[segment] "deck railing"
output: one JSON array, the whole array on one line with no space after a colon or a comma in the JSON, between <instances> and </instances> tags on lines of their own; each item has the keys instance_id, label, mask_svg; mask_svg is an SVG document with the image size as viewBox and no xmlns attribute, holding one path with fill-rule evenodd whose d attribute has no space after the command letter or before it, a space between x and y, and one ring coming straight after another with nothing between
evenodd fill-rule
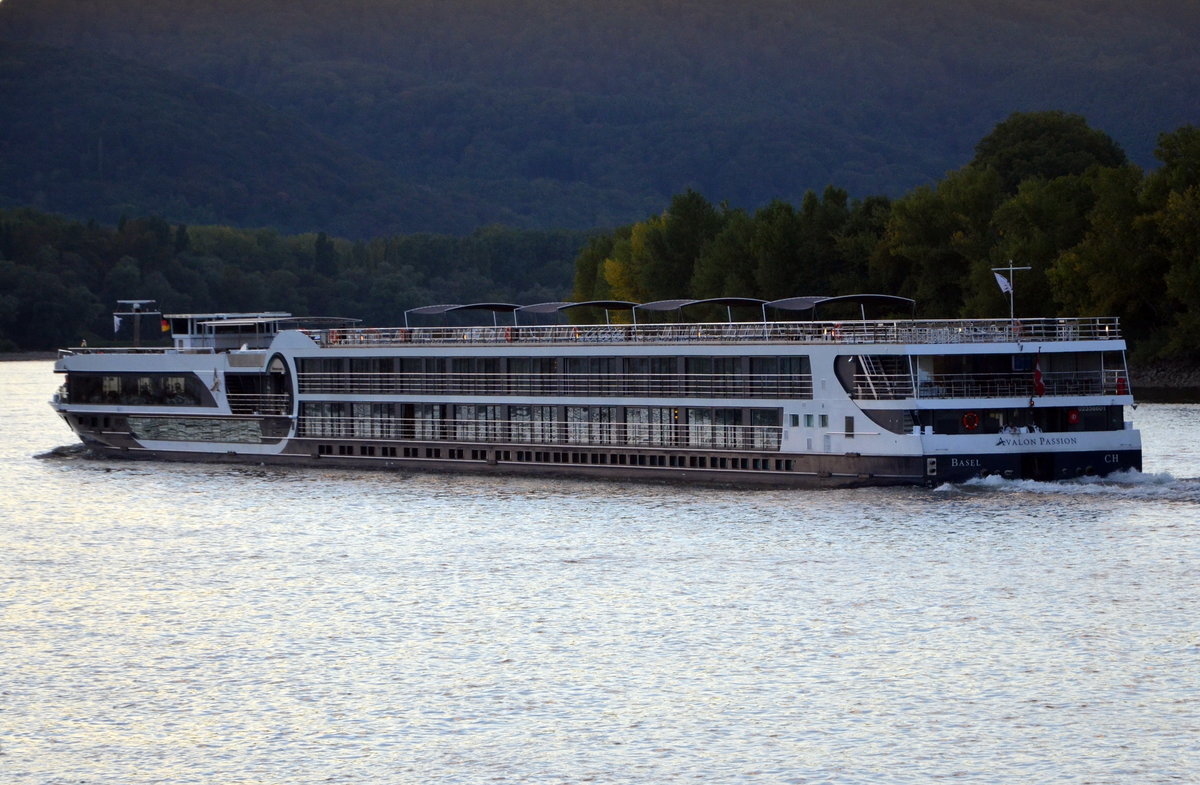
<instances>
[{"instance_id":1,"label":"deck railing","mask_svg":"<svg viewBox=\"0 0 1200 785\"><path fill-rule=\"evenodd\" d=\"M213 354L217 351L210 347L175 347L169 346L147 347L88 347L84 346L65 349L58 349L59 358L74 355L132 354Z\"/></svg>"},{"instance_id":2,"label":"deck railing","mask_svg":"<svg viewBox=\"0 0 1200 785\"><path fill-rule=\"evenodd\" d=\"M832 344L935 344L1104 340L1121 338L1118 319L1114 317L1051 319L933 320L703 323L699 324L508 326L480 327L439 327L319 330L303 331L321 346L352 348L418 344L451 345L475 344L498 345L509 344L532 345L592 343L597 344L655 343L712 344L798 342Z\"/></svg>"},{"instance_id":3,"label":"deck railing","mask_svg":"<svg viewBox=\"0 0 1200 785\"><path fill-rule=\"evenodd\" d=\"M1081 396L1126 395L1130 391L1124 371L1110 370L1047 372L1042 374L1043 391L1038 392L1032 372L1000 373L937 374L922 378L915 386L917 398L934 399L969 398L1026 398L1040 395L1057 396ZM869 374L860 372L855 375L852 396L857 399L892 400L913 397L914 385L910 374Z\"/></svg>"},{"instance_id":4,"label":"deck railing","mask_svg":"<svg viewBox=\"0 0 1200 785\"><path fill-rule=\"evenodd\" d=\"M769 398L811 399L814 392L810 374L766 374L744 375L712 374L642 374L432 373L331 373L303 372L299 374L300 394L438 394L548 396L626 397Z\"/></svg>"},{"instance_id":5,"label":"deck railing","mask_svg":"<svg viewBox=\"0 0 1200 785\"><path fill-rule=\"evenodd\" d=\"M282 415L290 414L291 410L292 396L287 394L260 394L256 393L244 394L230 393L226 395L232 414L259 414Z\"/></svg>"},{"instance_id":6,"label":"deck railing","mask_svg":"<svg viewBox=\"0 0 1200 785\"><path fill-rule=\"evenodd\" d=\"M299 427L299 435L316 438L338 438L552 445L624 446L643 447L681 447L727 449L779 450L782 430L779 426L729 425L700 423L682 424L508 420L432 419L301 415Z\"/></svg>"}]
</instances>

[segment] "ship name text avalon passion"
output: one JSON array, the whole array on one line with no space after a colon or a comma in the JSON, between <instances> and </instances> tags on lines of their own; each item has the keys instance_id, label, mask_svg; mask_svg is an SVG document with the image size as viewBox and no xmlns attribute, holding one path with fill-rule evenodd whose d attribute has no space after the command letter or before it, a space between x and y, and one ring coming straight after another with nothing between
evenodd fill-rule
<instances>
[{"instance_id":1,"label":"ship name text avalon passion","mask_svg":"<svg viewBox=\"0 0 1200 785\"><path fill-rule=\"evenodd\" d=\"M783 486L931 485L983 476L1053 480L1142 468L1140 435L1123 416L1132 404L1123 339L1115 318L942 320L865 318L871 312L912 312L912 300L884 295L801 297L771 302L735 297L701 301L554 303L524 306L494 303L412 309L404 317L491 311L486 326L366 328L349 319L299 319L283 313L168 314L160 318L171 347L61 349L55 370L67 378L51 404L88 447L98 454L128 458L491 472ZM605 324L531 324L586 305L605 315ZM709 313L754 310L755 320L688 322L681 317L702 305ZM677 321L645 323L656 310L679 314ZM856 318L833 320L824 315L849 307ZM626 324L611 323L612 312L629 311Z\"/></svg>"}]
</instances>

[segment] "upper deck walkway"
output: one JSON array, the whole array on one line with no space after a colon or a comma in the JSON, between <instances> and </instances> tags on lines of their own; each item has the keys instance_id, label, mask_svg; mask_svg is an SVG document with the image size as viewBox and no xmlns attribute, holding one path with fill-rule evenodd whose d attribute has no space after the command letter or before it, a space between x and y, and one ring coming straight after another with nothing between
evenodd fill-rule
<instances>
[{"instance_id":1,"label":"upper deck walkway","mask_svg":"<svg viewBox=\"0 0 1200 785\"><path fill-rule=\"evenodd\" d=\"M413 345L573 345L582 342L594 344L752 344L794 342L818 344L980 344L1112 340L1122 338L1117 317L1111 317L1059 319L927 320L764 322L616 325L561 325L331 329L302 331L323 347L356 348Z\"/></svg>"},{"instance_id":2,"label":"upper deck walkway","mask_svg":"<svg viewBox=\"0 0 1200 785\"><path fill-rule=\"evenodd\" d=\"M673 344L745 345L774 343L911 345L1024 343L1116 340L1122 337L1117 317L961 320L890 320L644 324L632 325L550 325L305 329L299 330L323 348L369 348L373 347L495 345L576 345L582 342L596 345ZM60 357L81 354L115 354L214 353L229 350L205 344L203 340L173 347L77 347L59 350ZM259 352L269 346L275 334L264 333L240 345Z\"/></svg>"}]
</instances>

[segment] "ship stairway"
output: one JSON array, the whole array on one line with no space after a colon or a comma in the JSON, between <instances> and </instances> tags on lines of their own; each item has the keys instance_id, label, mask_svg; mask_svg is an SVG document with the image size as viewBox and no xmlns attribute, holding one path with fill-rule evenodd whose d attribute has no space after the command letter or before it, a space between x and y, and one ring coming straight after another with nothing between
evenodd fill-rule
<instances>
[{"instance_id":1,"label":"ship stairway","mask_svg":"<svg viewBox=\"0 0 1200 785\"><path fill-rule=\"evenodd\" d=\"M912 393L912 383L905 358L891 355L859 355L859 365L862 381L866 388L866 397L877 400L910 397Z\"/></svg>"},{"instance_id":2,"label":"ship stairway","mask_svg":"<svg viewBox=\"0 0 1200 785\"><path fill-rule=\"evenodd\" d=\"M876 361L876 357L872 355L859 355L859 362L865 382L870 392L869 398L878 400L880 397L876 382L878 379L882 384L880 364Z\"/></svg>"}]
</instances>

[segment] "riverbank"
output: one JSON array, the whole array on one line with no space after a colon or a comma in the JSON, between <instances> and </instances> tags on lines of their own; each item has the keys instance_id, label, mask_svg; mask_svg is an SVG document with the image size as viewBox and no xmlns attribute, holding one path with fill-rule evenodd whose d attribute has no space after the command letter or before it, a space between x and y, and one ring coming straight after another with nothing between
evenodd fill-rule
<instances>
[{"instance_id":1,"label":"riverbank","mask_svg":"<svg viewBox=\"0 0 1200 785\"><path fill-rule=\"evenodd\" d=\"M1168 403L1189 403L1200 402L1200 365L1183 361L1156 361L1150 363L1131 365L1130 371L1131 385L1138 401Z\"/></svg>"},{"instance_id":2,"label":"riverbank","mask_svg":"<svg viewBox=\"0 0 1200 785\"><path fill-rule=\"evenodd\" d=\"M57 359L57 352L51 351L45 351L41 352L14 352L0 353L0 362L17 361L29 361L52 360Z\"/></svg>"}]
</instances>

